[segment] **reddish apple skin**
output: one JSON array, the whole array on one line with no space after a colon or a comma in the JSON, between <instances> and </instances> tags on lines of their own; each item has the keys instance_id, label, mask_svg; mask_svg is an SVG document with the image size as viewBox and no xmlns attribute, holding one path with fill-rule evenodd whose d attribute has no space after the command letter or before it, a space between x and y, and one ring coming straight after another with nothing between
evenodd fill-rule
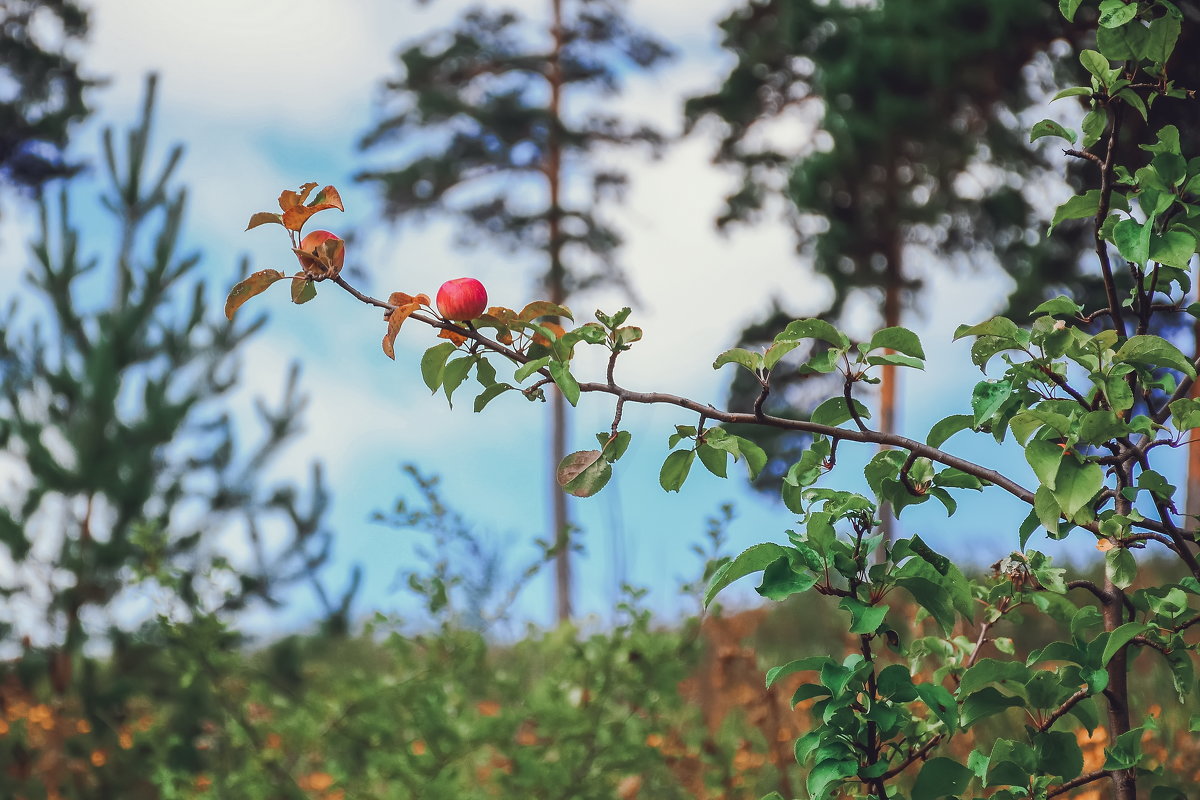
<instances>
[{"instance_id":1,"label":"reddish apple skin","mask_svg":"<svg viewBox=\"0 0 1200 800\"><path fill-rule=\"evenodd\" d=\"M314 230L304 236L298 249L304 251L305 256L298 256L302 266L306 271L318 264L318 260L310 255L327 241L340 238L331 232L326 230ZM344 248L338 254L333 266L338 272L342 268L344 260Z\"/></svg>"},{"instance_id":2,"label":"reddish apple skin","mask_svg":"<svg viewBox=\"0 0 1200 800\"><path fill-rule=\"evenodd\" d=\"M457 321L469 321L482 315L487 308L487 293L482 283L474 278L459 278L445 282L437 291L436 302L439 313L448 320Z\"/></svg>"}]
</instances>

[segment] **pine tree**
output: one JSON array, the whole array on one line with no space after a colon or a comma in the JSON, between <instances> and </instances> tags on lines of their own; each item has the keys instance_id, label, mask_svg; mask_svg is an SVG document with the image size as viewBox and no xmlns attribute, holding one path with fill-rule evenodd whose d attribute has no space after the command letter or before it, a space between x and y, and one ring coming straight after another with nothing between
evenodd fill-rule
<instances>
[{"instance_id":1,"label":"pine tree","mask_svg":"<svg viewBox=\"0 0 1200 800\"><path fill-rule=\"evenodd\" d=\"M102 668L83 650L89 641L104 643L116 663L137 670L155 627L136 630L113 622L138 594L158 596L156 611L175 620L226 620L252 602L277 603L284 588L298 581L318 582L316 573L328 556L330 536L322 521L329 501L318 466L303 496L293 485L266 485L260 473L297 432L305 404L294 369L278 406L257 405L264 431L260 443L248 448L239 442L239 427L223 408L240 377L237 357L265 319L232 326L210 308L198 254L180 250L186 195L171 179L184 151L176 145L157 169L151 163L150 132L155 83L149 80L142 118L122 142L107 130L103 141L110 184L102 200L115 226L115 249L106 257L89 258L90 246L72 220L73 191L69 183L41 206L41 236L34 244L29 286L0 317L0 459L7 465L0 486L0 542L11 567L0 590L6 599L3 641L11 648L22 635L25 653L18 665L26 688L80 697L91 713L123 713L120 702L134 687L132 679L101 687ZM347 601L327 604L330 615L347 614ZM220 639L230 647L237 637L222 633Z\"/></svg>"},{"instance_id":2,"label":"pine tree","mask_svg":"<svg viewBox=\"0 0 1200 800\"><path fill-rule=\"evenodd\" d=\"M81 74L79 65L69 53L87 37L88 13L73 0L6 0L0 7L0 84L5 87L0 104L0 179L24 187L38 187L48 180L73 173L78 167L66 160L64 153L70 127L90 114L84 94L97 82Z\"/></svg>"},{"instance_id":3,"label":"pine tree","mask_svg":"<svg viewBox=\"0 0 1200 800\"><path fill-rule=\"evenodd\" d=\"M361 174L359 178L379 185L384 215L395 220L436 215L457 220L465 243L494 245L546 259L539 283L549 301L562 305L577 291L598 284L623 282L615 256L621 238L603 219L603 205L619 196L628 176L601 163L603 152L638 144L658 148L663 138L650 127L631 124L590 101L618 91L625 73L653 68L669 55L666 47L627 21L619 0L550 0L548 24L526 19L514 11L478 8L463 15L452 29L434 32L399 52L401 75L387 83L382 119L362 140L364 150L387 150L397 161ZM564 400L557 391L552 395L551 493L554 505L552 537L556 547L557 618L570 618L570 526L565 495L554 481L555 467L568 450Z\"/></svg>"},{"instance_id":4,"label":"pine tree","mask_svg":"<svg viewBox=\"0 0 1200 800\"><path fill-rule=\"evenodd\" d=\"M743 181L717 222L719 227L756 220L780 184L798 233L799 250L832 285L835 299L824 315L837 318L848 298L859 292L880 299L880 327L900 325L903 306L914 302L922 286L903 266L904 249L911 244L926 247L948 262L996 261L1015 279L1008 308L1031 308L1048 294L1065 293L1085 301L1100 294L1099 276L1079 273L1080 255L1094 247L1090 237L1044 239L1044 227L1024 186L1055 177L1027 141L1017 115L1031 104L1050 70L1079 69L1077 64L1059 64L1052 55L1054 39L1078 37L1087 26L1066 24L1055 5L1034 0L949 0L934 4L912 0L872 4L786 0L754 0L722 22L724 46L739 58L717 92L690 100L685 111L691 126L708 117L721 121L723 134L715 160L737 167ZM786 112L815 101L823 105L822 140L788 151L751 144L750 131ZM772 399L774 414L806 414L804 385L780 375L781 391ZM896 392L894 369L884 368L877 427L893 430ZM785 468L800 441L777 441L771 474ZM742 338L752 343L762 330L778 330L776 318L749 327ZM1170 76L1186 87L1195 64L1178 63ZM996 80L998 75L1017 75L1028 65L1036 78L1028 82ZM748 403L759 388L734 384L733 393ZM971 168L991 172L990 182L970 179ZM1194 3L1180 3L1184 13L1195 14Z\"/></svg>"}]
</instances>

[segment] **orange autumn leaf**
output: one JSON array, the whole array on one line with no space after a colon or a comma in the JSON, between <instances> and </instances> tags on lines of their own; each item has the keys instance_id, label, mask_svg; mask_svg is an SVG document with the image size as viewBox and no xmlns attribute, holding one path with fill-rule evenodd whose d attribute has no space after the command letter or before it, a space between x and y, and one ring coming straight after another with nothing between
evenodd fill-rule
<instances>
[{"instance_id":1,"label":"orange autumn leaf","mask_svg":"<svg viewBox=\"0 0 1200 800\"><path fill-rule=\"evenodd\" d=\"M419 294L414 297L402 292L393 292L389 297L389 303L397 307L389 313L387 318L388 328L382 342L382 347L385 355L394 360L394 343L400 329L404 322L412 313L429 304L430 300L426 294Z\"/></svg>"},{"instance_id":2,"label":"orange autumn leaf","mask_svg":"<svg viewBox=\"0 0 1200 800\"><path fill-rule=\"evenodd\" d=\"M438 333L438 338L441 338L449 340L457 346L467 342L467 337L453 330L443 329Z\"/></svg>"},{"instance_id":3,"label":"orange autumn leaf","mask_svg":"<svg viewBox=\"0 0 1200 800\"><path fill-rule=\"evenodd\" d=\"M246 230L250 230L264 224L283 224L283 219L281 214L272 212L258 212L253 214L247 226Z\"/></svg>"},{"instance_id":4,"label":"orange autumn leaf","mask_svg":"<svg viewBox=\"0 0 1200 800\"><path fill-rule=\"evenodd\" d=\"M487 717L494 717L500 714L501 708L501 704L493 700L487 700L477 703L476 708L481 715Z\"/></svg>"},{"instance_id":5,"label":"orange autumn leaf","mask_svg":"<svg viewBox=\"0 0 1200 800\"><path fill-rule=\"evenodd\" d=\"M339 192L331 185L327 186L320 190L312 202L305 205L304 201L316 183L306 183L301 188L301 193L286 191L280 196L280 205L283 211L281 221L285 228L295 231L300 231L309 218L320 211L332 208L345 211Z\"/></svg>"},{"instance_id":6,"label":"orange autumn leaf","mask_svg":"<svg viewBox=\"0 0 1200 800\"><path fill-rule=\"evenodd\" d=\"M254 273L233 287L228 296L225 307L225 316L231 321L236 310L250 298L265 291L272 284L287 277L281 272L272 268Z\"/></svg>"},{"instance_id":7,"label":"orange autumn leaf","mask_svg":"<svg viewBox=\"0 0 1200 800\"><path fill-rule=\"evenodd\" d=\"M302 185L298 192L290 190L284 190L278 199L278 203L282 211L286 212L295 206L303 204L312 190L317 186L317 182L309 182Z\"/></svg>"}]
</instances>

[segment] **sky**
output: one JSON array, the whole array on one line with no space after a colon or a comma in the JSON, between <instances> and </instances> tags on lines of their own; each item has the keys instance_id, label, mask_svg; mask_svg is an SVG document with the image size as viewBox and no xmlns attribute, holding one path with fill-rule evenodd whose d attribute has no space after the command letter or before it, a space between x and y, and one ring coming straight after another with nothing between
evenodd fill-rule
<instances>
[{"instance_id":1,"label":"sky","mask_svg":"<svg viewBox=\"0 0 1200 800\"><path fill-rule=\"evenodd\" d=\"M216 316L242 253L256 269L292 269L284 233L273 226L243 231L252 212L272 209L279 192L310 180L339 187L347 212L324 211L311 226L360 232L346 260L362 275L359 288L381 297L395 290L433 294L443 280L468 275L485 281L492 303L519 308L531 298L536 264L500 253L456 248L446 225L388 228L372 224L372 190L350 178L370 161L357 152L357 140L376 121L380 82L393 74L397 46L454 18L467 4L442 0L425 6L396 0L360 0L335 4L303 0L206 0L96 0L91 40L81 54L90 72L109 81L92 96L97 115L78 131L76 154L95 159L102 127L127 128L141 102L144 75L160 74L155 136L160 155L175 141L188 147L176 181L188 187L187 241L202 250ZM396 575L415 568L414 534L374 525L369 517L411 491L398 466L409 461L442 478L444 495L516 571L532 557L530 542L548 529L547 407L504 396L476 415L465 395L452 411L419 380L419 355L435 342L430 331L411 324L400 335L394 364L380 352L380 315L327 284L312 304L291 306L285 291L268 292L251 302L271 318L244 358L243 390L233 407L247 420L253 396L279 397L290 362L303 364L303 385L312 398L303 436L271 474L304 480L312 460L324 462L334 499L328 527L335 532L334 559L325 574L336 589L356 563L366 570L357 608L420 615L396 584ZM779 218L722 236L712 224L735 177L712 166L713 131L703 127L697 135L671 144L663 158L623 157L634 179L625 205L614 218L627 240L620 256L639 300L631 322L646 330L645 339L619 361L618 381L633 389L665 391L721 405L728 373L710 370L711 361L775 298L797 318L821 310L829 290L795 255L793 235ZM738 478L720 482L697 467L681 493L664 494L656 479L674 425L696 423L691 415L660 407L626 409L624 426L634 432L634 445L601 495L571 503L587 554L576 563L578 612L609 619L622 581L653 588L648 601L664 618L696 610L677 585L698 575L702 565L690 548L702 540L706 519L725 501L737 506L727 551L782 537L795 520L780 504L756 495ZM950 342L955 325L990 317L1010 284L1003 273L942 264L915 250L909 261L929 286L921 316L909 311L905 323L921 334L930 369L902 376L899 429L920 438L939 418L968 409L971 386L983 376L969 363L967 342ZM633 18L668 37L679 53L674 63L652 75L631 80L621 110L678 133L683 98L716 87L731 58L718 49L715 24L734 4L729 0L692 0L683 14L674 0L638 0ZM959 558L988 563L1016 547L1016 528L1026 513L1019 502L994 489L969 499L950 521L935 502L906 511L900 527ZM1008 468L1027 486L1033 480L1018 451L963 434L949 449ZM570 422L575 449L587 449L612 418L608 399L585 397ZM521 619L549 623L552 596L548 573L525 590L515 610ZM305 624L317 607L302 591L281 615L255 621L264 631ZM0 218L2 241L27 240L33 228L28 209L9 202ZM106 252L94 189L76 192L78 212L98 238L84 247ZM858 487L870 449L844 447L836 477ZM614 311L628 300L610 291L582 296L571 302L581 323L598 307ZM788 142L815 135L808 121L790 118L764 134ZM868 336L877 314L867 301L850 322L852 335ZM5 258L0 278L12 278L24 263ZM748 580L733 597L751 603ZM542 3L512 3L540 16ZM3 279L1 293L20 292L19 284ZM599 363L578 370L599 377Z\"/></svg>"}]
</instances>

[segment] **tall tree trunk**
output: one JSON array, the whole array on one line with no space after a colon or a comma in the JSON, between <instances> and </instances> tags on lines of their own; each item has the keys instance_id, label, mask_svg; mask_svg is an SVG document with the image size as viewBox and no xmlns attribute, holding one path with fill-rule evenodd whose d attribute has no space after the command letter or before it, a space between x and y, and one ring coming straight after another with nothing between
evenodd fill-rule
<instances>
[{"instance_id":1,"label":"tall tree trunk","mask_svg":"<svg viewBox=\"0 0 1200 800\"><path fill-rule=\"evenodd\" d=\"M886 239L885 247L886 269L884 281L883 327L893 327L900 325L901 305L900 301L903 281L902 251L903 241L895 207L898 201L896 175L894 161L888 170L887 189L887 227L884 232ZM896 426L897 380L898 376L894 365L884 364L881 368L879 428L883 433L894 433ZM884 537L882 547L895 539L895 522L890 504L884 504L880 509L881 531ZM885 353L894 352L886 348Z\"/></svg>"},{"instance_id":2,"label":"tall tree trunk","mask_svg":"<svg viewBox=\"0 0 1200 800\"><path fill-rule=\"evenodd\" d=\"M1200 440L1194 438L1188 443L1187 454L1186 515L1200 515ZM1193 326L1195 348L1193 352L1193 357L1200 356L1200 320L1196 320ZM1200 380L1193 384L1190 394L1191 398L1200 398ZM1200 298L1200 279L1197 283L1197 294Z\"/></svg>"},{"instance_id":3,"label":"tall tree trunk","mask_svg":"<svg viewBox=\"0 0 1200 800\"><path fill-rule=\"evenodd\" d=\"M549 110L549 129L545 169L549 187L548 236L549 267L546 286L551 302L562 305L566 300L565 271L562 261L561 196L562 147L561 142L561 99L563 84L561 57L564 40L562 17L562 0L551 0L553 48L550 55L547 75L551 92ZM566 495L556 481L557 466L567 453L566 401L556 387L552 392L551 448L549 469L552 498L552 540L555 544L556 618L561 623L569 620L572 614L570 549L569 542L570 525Z\"/></svg>"}]
</instances>

